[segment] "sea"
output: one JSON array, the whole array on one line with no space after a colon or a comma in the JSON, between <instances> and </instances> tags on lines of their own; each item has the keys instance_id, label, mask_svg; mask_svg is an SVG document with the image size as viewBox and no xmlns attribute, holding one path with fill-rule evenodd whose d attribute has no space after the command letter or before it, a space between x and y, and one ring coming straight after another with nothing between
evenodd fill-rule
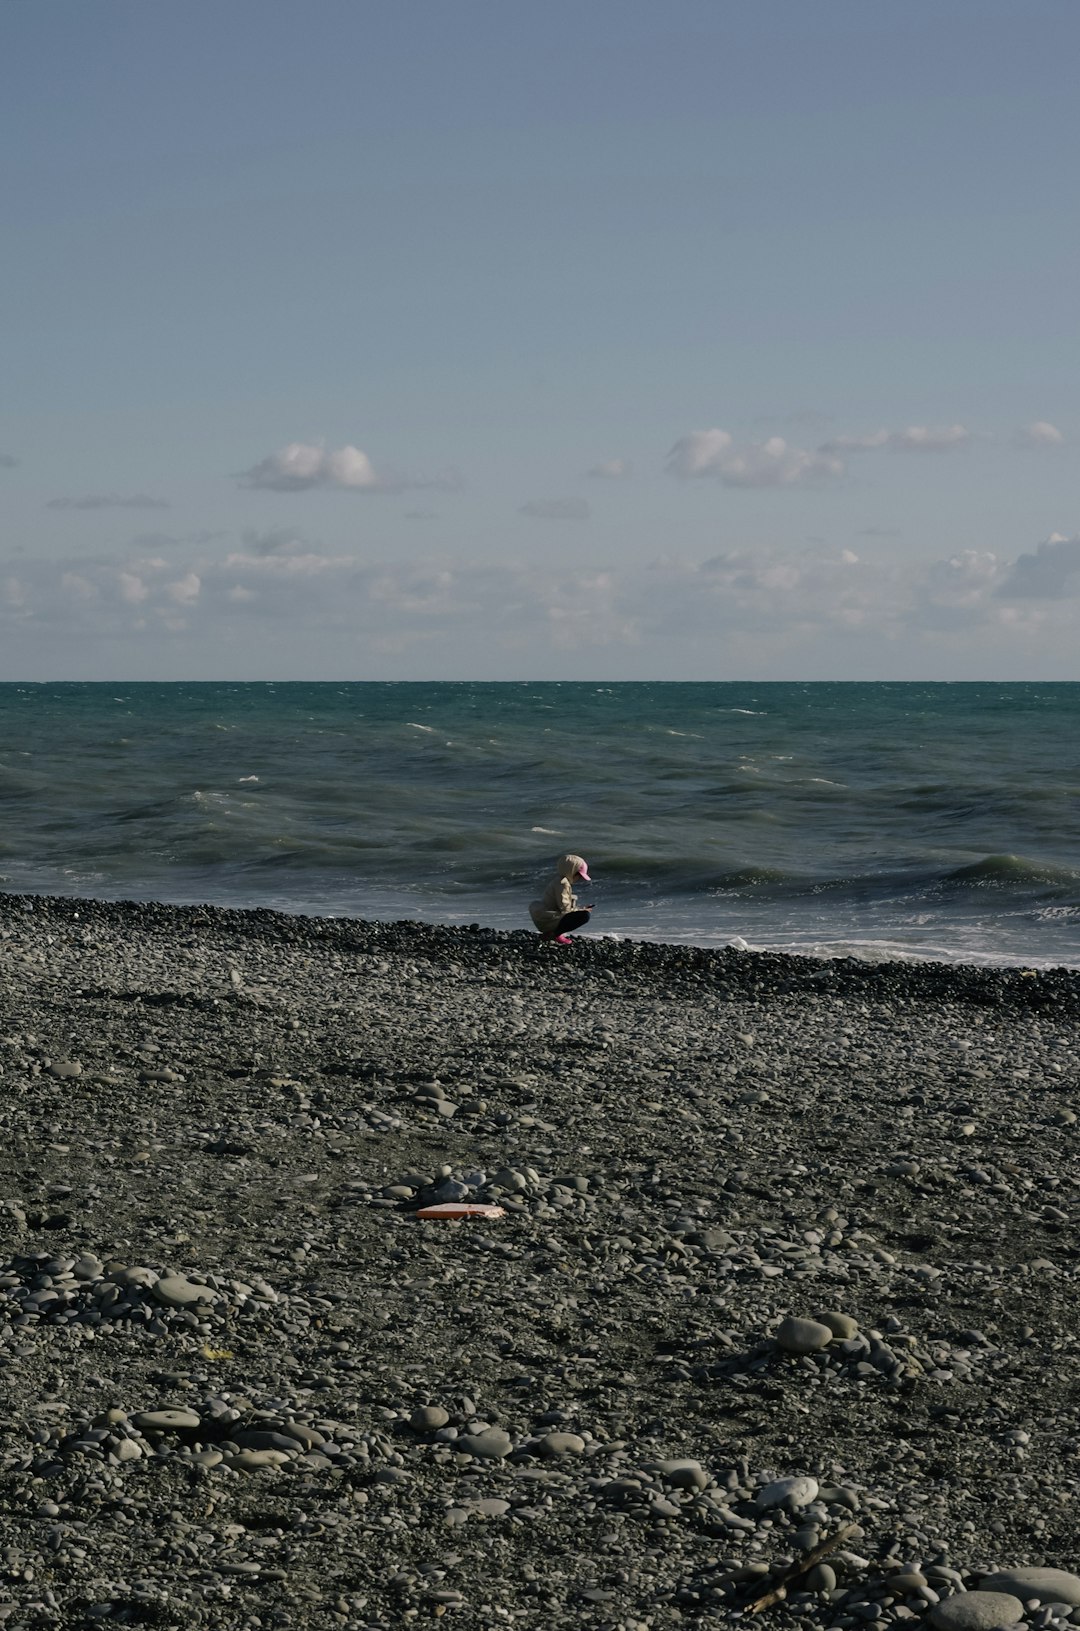
<instances>
[{"instance_id":1,"label":"sea","mask_svg":"<svg viewBox=\"0 0 1080 1631\"><path fill-rule=\"evenodd\" d=\"M1080 683L216 683L0 684L0 891L272 908L289 913L529 928L527 908L564 852L584 855L595 882L583 892L595 910L586 934L796 952L816 956L1080 967Z\"/></svg>"}]
</instances>

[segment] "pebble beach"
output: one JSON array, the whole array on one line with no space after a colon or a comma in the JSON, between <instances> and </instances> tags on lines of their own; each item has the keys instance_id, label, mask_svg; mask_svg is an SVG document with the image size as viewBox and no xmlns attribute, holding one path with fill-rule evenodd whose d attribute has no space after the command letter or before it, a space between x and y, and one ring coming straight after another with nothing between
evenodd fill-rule
<instances>
[{"instance_id":1,"label":"pebble beach","mask_svg":"<svg viewBox=\"0 0 1080 1631\"><path fill-rule=\"evenodd\" d=\"M471 1628L588 1626L604 1631L731 1623L880 1630L921 1619L938 1631L1080 1625L1080 1406L1077 971L862 962L600 940L553 948L524 932L0 895L0 1621L8 1631L44 1625L385 1628L436 1619ZM418 1219L423 1206L493 1202L503 1215L454 1223Z\"/></svg>"}]
</instances>

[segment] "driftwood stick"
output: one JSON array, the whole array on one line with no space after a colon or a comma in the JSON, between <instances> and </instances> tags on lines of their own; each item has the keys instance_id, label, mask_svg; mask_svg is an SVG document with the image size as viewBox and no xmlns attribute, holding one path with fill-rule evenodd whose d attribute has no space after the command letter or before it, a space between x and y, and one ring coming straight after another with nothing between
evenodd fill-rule
<instances>
[{"instance_id":1,"label":"driftwood stick","mask_svg":"<svg viewBox=\"0 0 1080 1631\"><path fill-rule=\"evenodd\" d=\"M861 1532L859 1525L853 1523L844 1526L832 1536L818 1545L800 1559L790 1565L779 1578L775 1580L769 1590L746 1605L746 1612L756 1613L773 1605L784 1597L790 1582L807 1572L821 1559Z\"/></svg>"}]
</instances>

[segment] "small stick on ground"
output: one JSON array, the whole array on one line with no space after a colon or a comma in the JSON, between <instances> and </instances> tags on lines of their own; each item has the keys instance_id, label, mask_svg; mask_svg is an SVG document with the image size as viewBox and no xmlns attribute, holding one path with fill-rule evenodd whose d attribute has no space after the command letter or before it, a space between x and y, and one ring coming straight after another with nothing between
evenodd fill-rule
<instances>
[{"instance_id":1,"label":"small stick on ground","mask_svg":"<svg viewBox=\"0 0 1080 1631\"><path fill-rule=\"evenodd\" d=\"M832 1536L818 1545L786 1569L773 1583L768 1591L746 1605L746 1612L755 1613L771 1606L785 1597L789 1583L812 1568L817 1562L847 1541L861 1533L859 1525L853 1523L844 1526Z\"/></svg>"}]
</instances>

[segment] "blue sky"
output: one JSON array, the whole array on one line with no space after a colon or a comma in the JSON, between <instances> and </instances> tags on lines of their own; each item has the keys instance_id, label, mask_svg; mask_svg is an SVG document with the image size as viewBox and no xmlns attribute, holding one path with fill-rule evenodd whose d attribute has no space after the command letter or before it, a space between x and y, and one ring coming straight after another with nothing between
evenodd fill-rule
<instances>
[{"instance_id":1,"label":"blue sky","mask_svg":"<svg viewBox=\"0 0 1080 1631\"><path fill-rule=\"evenodd\" d=\"M0 678L1079 677L1080 548L1075 67L1080 13L1073 0L781 0L367 5L358 0L186 0L184 5L55 0L6 12L0 160L11 249L0 266L6 391L0 418Z\"/></svg>"}]
</instances>

